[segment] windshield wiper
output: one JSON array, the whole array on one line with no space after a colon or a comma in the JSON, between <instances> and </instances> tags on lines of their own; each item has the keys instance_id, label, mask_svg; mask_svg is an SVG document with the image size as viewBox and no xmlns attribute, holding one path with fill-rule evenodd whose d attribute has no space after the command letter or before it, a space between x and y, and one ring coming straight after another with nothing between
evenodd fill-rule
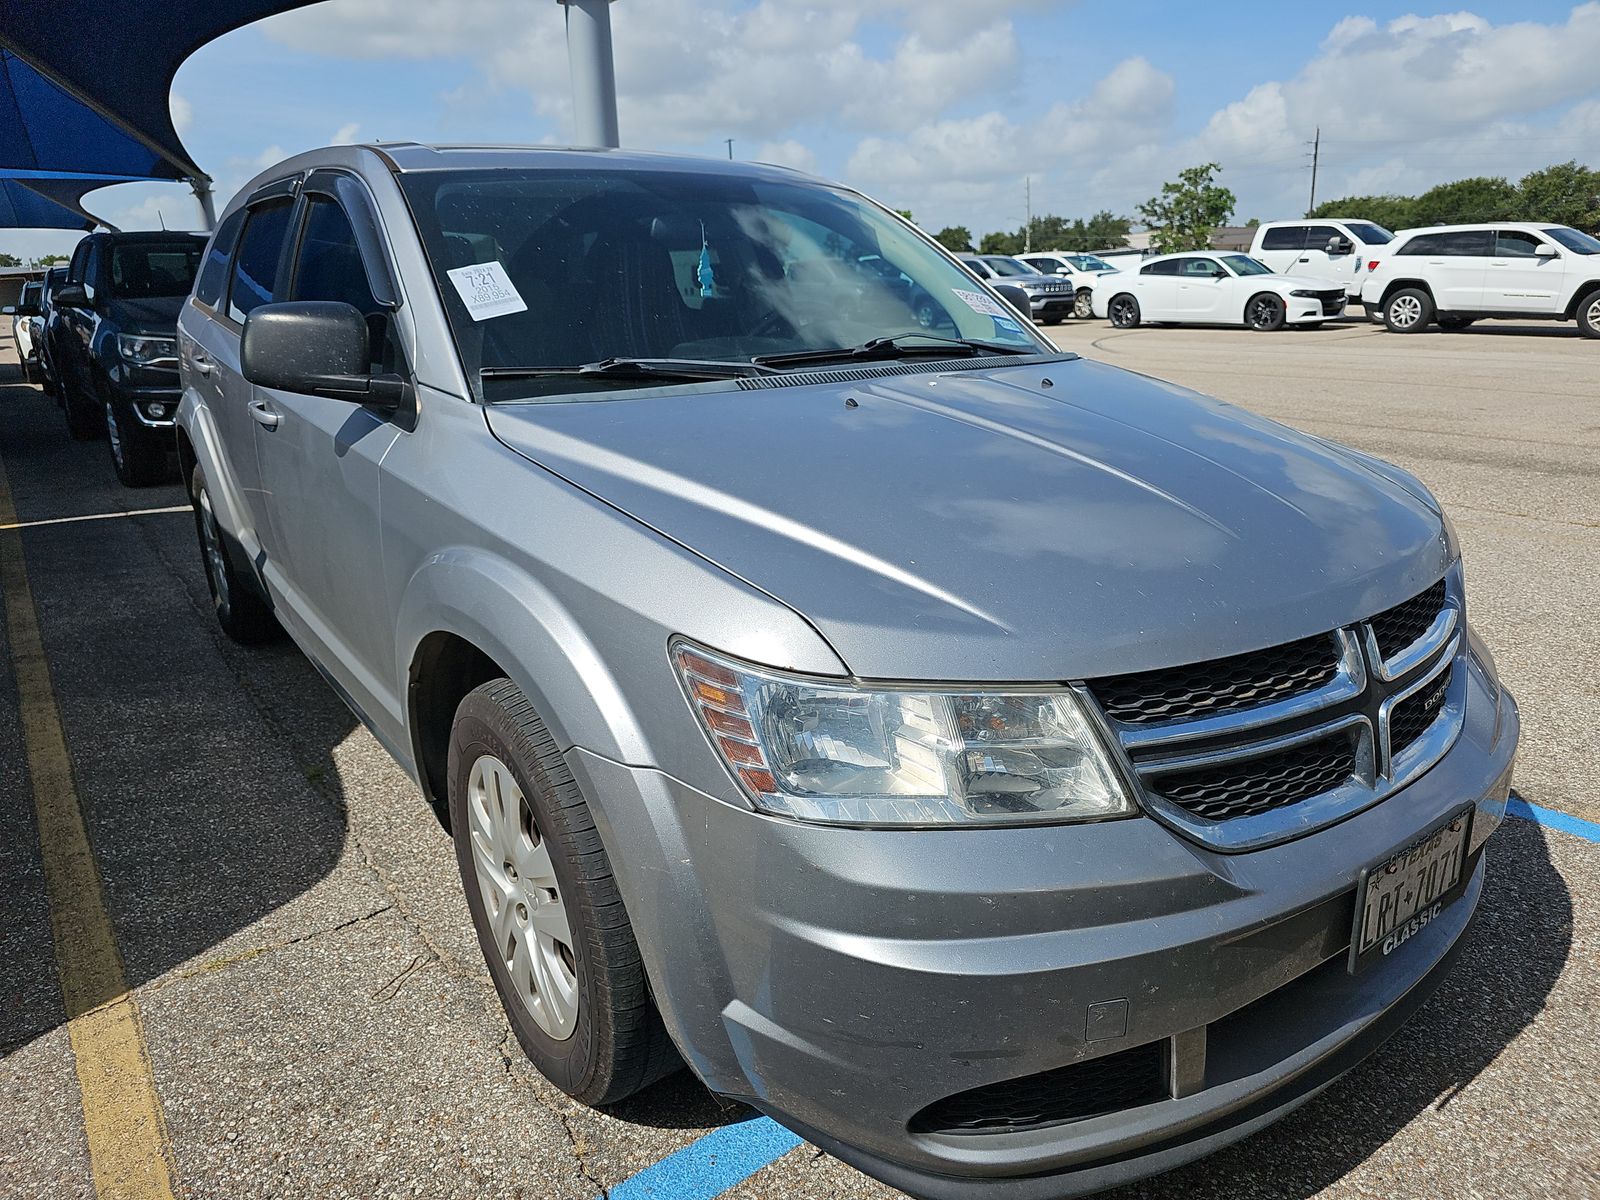
<instances>
[{"instance_id":1,"label":"windshield wiper","mask_svg":"<svg viewBox=\"0 0 1600 1200\"><path fill-rule=\"evenodd\" d=\"M565 376L614 378L619 379L652 379L713 380L767 374L769 370L754 362L663 358L610 357L599 361L573 366L498 366L482 368L479 373L482 379L530 379Z\"/></svg>"},{"instance_id":2,"label":"windshield wiper","mask_svg":"<svg viewBox=\"0 0 1600 1200\"><path fill-rule=\"evenodd\" d=\"M944 357L969 357L981 354L1018 354L1029 355L1043 352L1038 348L960 338L950 338L919 332L909 332L903 334L874 338L857 346L829 348L756 356L749 361L761 367L777 367L836 361L871 361L923 355L934 355ZM906 339L919 339L913 343Z\"/></svg>"}]
</instances>

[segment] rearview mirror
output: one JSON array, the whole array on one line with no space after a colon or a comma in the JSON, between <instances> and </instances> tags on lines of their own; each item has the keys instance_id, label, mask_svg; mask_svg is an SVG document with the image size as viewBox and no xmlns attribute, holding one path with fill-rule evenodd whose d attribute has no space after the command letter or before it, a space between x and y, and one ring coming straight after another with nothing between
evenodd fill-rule
<instances>
[{"instance_id":1,"label":"rearview mirror","mask_svg":"<svg viewBox=\"0 0 1600 1200\"><path fill-rule=\"evenodd\" d=\"M1026 317L1031 315L1031 302L1028 294L1025 289L1015 284L1001 283L992 284L995 291L1004 299L1020 314Z\"/></svg>"},{"instance_id":2,"label":"rearview mirror","mask_svg":"<svg viewBox=\"0 0 1600 1200\"><path fill-rule=\"evenodd\" d=\"M1548 243L1539 243L1536 247L1535 252L1535 256L1543 258L1550 258L1557 257L1559 254L1555 246Z\"/></svg>"},{"instance_id":3,"label":"rearview mirror","mask_svg":"<svg viewBox=\"0 0 1600 1200\"><path fill-rule=\"evenodd\" d=\"M390 409L400 406L410 389L399 376L371 374L369 335L366 320L355 307L341 302L301 301L261 305L246 316L240 344L240 371L250 383L266 388L321 396Z\"/></svg>"},{"instance_id":4,"label":"rearview mirror","mask_svg":"<svg viewBox=\"0 0 1600 1200\"><path fill-rule=\"evenodd\" d=\"M61 285L54 292L52 302L56 307L79 308L88 308L90 304L83 285L79 283L68 282Z\"/></svg>"}]
</instances>

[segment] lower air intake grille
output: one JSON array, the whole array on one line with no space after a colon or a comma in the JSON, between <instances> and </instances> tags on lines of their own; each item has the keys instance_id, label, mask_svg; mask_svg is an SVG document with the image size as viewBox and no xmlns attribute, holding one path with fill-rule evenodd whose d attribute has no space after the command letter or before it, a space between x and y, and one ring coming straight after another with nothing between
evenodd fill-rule
<instances>
[{"instance_id":1,"label":"lower air intake grille","mask_svg":"<svg viewBox=\"0 0 1600 1200\"><path fill-rule=\"evenodd\" d=\"M1200 818L1219 821L1253 815L1297 803L1331 790L1347 781L1356 770L1356 750L1349 733L1340 733L1255 758L1233 760L1222 765L1150 776L1146 785Z\"/></svg>"},{"instance_id":2,"label":"lower air intake grille","mask_svg":"<svg viewBox=\"0 0 1600 1200\"><path fill-rule=\"evenodd\" d=\"M1308 692L1329 682L1338 670L1338 647L1332 635L1321 635L1267 649L1186 666L1111 677L1093 681L1089 686L1109 717L1125 723L1144 723L1188 719L1259 705Z\"/></svg>"},{"instance_id":3,"label":"lower air intake grille","mask_svg":"<svg viewBox=\"0 0 1600 1200\"><path fill-rule=\"evenodd\" d=\"M912 1131L930 1133L975 1133L1029 1130L1048 1127L1167 1099L1165 1071L1166 1042L1161 1041L1037 1074L981 1087L941 1099L920 1112L910 1123Z\"/></svg>"}]
</instances>

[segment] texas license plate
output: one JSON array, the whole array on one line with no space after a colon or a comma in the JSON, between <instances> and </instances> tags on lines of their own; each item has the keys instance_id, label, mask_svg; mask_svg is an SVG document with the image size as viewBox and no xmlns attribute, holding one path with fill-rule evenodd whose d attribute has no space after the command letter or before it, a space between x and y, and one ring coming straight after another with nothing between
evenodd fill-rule
<instances>
[{"instance_id":1,"label":"texas license plate","mask_svg":"<svg viewBox=\"0 0 1600 1200\"><path fill-rule=\"evenodd\" d=\"M1388 956L1430 923L1465 890L1467 875L1465 862L1473 810L1470 806L1459 811L1421 837L1383 861L1363 871L1358 885L1355 923L1352 935L1349 969L1353 975Z\"/></svg>"}]
</instances>

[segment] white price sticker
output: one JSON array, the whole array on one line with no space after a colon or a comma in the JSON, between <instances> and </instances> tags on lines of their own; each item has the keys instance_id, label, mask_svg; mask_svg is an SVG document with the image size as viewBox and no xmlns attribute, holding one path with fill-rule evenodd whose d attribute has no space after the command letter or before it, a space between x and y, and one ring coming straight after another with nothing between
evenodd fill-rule
<instances>
[{"instance_id":1,"label":"white price sticker","mask_svg":"<svg viewBox=\"0 0 1600 1200\"><path fill-rule=\"evenodd\" d=\"M979 292L957 289L953 289L955 295L975 312L992 316L1009 318L1013 315L990 296Z\"/></svg>"},{"instance_id":2,"label":"white price sticker","mask_svg":"<svg viewBox=\"0 0 1600 1200\"><path fill-rule=\"evenodd\" d=\"M447 274L475 322L526 311L527 306L499 261L450 269Z\"/></svg>"}]
</instances>

